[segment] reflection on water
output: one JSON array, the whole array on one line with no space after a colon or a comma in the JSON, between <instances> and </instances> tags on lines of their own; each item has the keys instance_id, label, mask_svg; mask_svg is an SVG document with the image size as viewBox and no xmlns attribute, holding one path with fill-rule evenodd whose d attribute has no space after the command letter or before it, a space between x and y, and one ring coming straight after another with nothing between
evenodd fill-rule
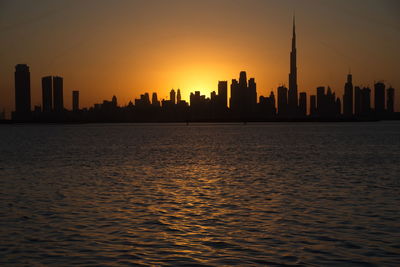
<instances>
[{"instance_id":1,"label":"reflection on water","mask_svg":"<svg viewBox=\"0 0 400 267\"><path fill-rule=\"evenodd\" d=\"M400 202L400 124L393 122L342 124L331 123L220 125L207 124L179 125L168 124L160 125L8 125L0 127L0 265L86 265L207 265L277 265L282 264L315 265L358 265L373 264L396 265L400 260L399 210Z\"/></svg>"}]
</instances>

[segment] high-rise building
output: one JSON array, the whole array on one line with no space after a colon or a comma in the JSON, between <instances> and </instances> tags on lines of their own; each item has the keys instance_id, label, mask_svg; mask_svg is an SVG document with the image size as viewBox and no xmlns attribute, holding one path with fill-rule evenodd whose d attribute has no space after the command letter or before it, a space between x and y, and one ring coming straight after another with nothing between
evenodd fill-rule
<instances>
[{"instance_id":1,"label":"high-rise building","mask_svg":"<svg viewBox=\"0 0 400 267\"><path fill-rule=\"evenodd\" d=\"M63 78L61 77L56 76L54 77L53 78L53 99L54 111L57 112L61 112L64 110L63 97Z\"/></svg>"},{"instance_id":2,"label":"high-rise building","mask_svg":"<svg viewBox=\"0 0 400 267\"><path fill-rule=\"evenodd\" d=\"M367 87L366 87L362 89L361 98L361 113L363 116L367 116L371 114L371 89Z\"/></svg>"},{"instance_id":3,"label":"high-rise building","mask_svg":"<svg viewBox=\"0 0 400 267\"><path fill-rule=\"evenodd\" d=\"M53 86L53 81L51 76L47 76L42 78L42 111L45 112L51 112L53 108L53 98L52 94Z\"/></svg>"},{"instance_id":4,"label":"high-rise building","mask_svg":"<svg viewBox=\"0 0 400 267\"><path fill-rule=\"evenodd\" d=\"M258 117L265 118L269 118L275 116L276 116L275 100L275 96L272 90L269 97L260 96L259 98L258 107Z\"/></svg>"},{"instance_id":5,"label":"high-rise building","mask_svg":"<svg viewBox=\"0 0 400 267\"><path fill-rule=\"evenodd\" d=\"M281 117L286 117L289 115L287 114L288 108L288 91L286 87L285 86L281 86L279 87L278 88L278 115Z\"/></svg>"},{"instance_id":6,"label":"high-rise building","mask_svg":"<svg viewBox=\"0 0 400 267\"><path fill-rule=\"evenodd\" d=\"M181 93L179 88L177 91L177 103L178 105L181 101Z\"/></svg>"},{"instance_id":7,"label":"high-rise building","mask_svg":"<svg viewBox=\"0 0 400 267\"><path fill-rule=\"evenodd\" d=\"M362 91L360 87L356 86L354 90L354 113L356 116L360 116L362 113Z\"/></svg>"},{"instance_id":8,"label":"high-rise building","mask_svg":"<svg viewBox=\"0 0 400 267\"><path fill-rule=\"evenodd\" d=\"M176 94L174 89L173 88L170 92L170 100L171 104L175 105L176 101Z\"/></svg>"},{"instance_id":9,"label":"high-rise building","mask_svg":"<svg viewBox=\"0 0 400 267\"><path fill-rule=\"evenodd\" d=\"M114 108L118 107L118 103L117 98L114 94L111 101L111 103Z\"/></svg>"},{"instance_id":10,"label":"high-rise building","mask_svg":"<svg viewBox=\"0 0 400 267\"><path fill-rule=\"evenodd\" d=\"M340 98L338 97L337 96L335 104L336 106L333 114L337 116L341 115L342 112L341 107L342 107Z\"/></svg>"},{"instance_id":11,"label":"high-rise building","mask_svg":"<svg viewBox=\"0 0 400 267\"><path fill-rule=\"evenodd\" d=\"M236 79L232 79L231 88L230 107L233 112L236 113L238 112L239 108L240 99L241 97L239 89L239 84L237 80Z\"/></svg>"},{"instance_id":12,"label":"high-rise building","mask_svg":"<svg viewBox=\"0 0 400 267\"><path fill-rule=\"evenodd\" d=\"M324 110L326 106L325 103L325 87L319 86L321 87L317 87L317 114L320 116L324 114Z\"/></svg>"},{"instance_id":13,"label":"high-rise building","mask_svg":"<svg viewBox=\"0 0 400 267\"><path fill-rule=\"evenodd\" d=\"M296 40L295 21L295 17L293 17L293 23L292 44L292 49L290 55L290 64L289 83L288 100L288 104L289 112L291 116L295 116L297 114L298 104L298 96L297 75L297 59Z\"/></svg>"},{"instance_id":14,"label":"high-rise building","mask_svg":"<svg viewBox=\"0 0 400 267\"><path fill-rule=\"evenodd\" d=\"M218 104L220 108L226 108L227 106L227 92L228 82L226 81L219 81L218 84Z\"/></svg>"},{"instance_id":15,"label":"high-rise building","mask_svg":"<svg viewBox=\"0 0 400 267\"><path fill-rule=\"evenodd\" d=\"M157 93L153 92L152 97L152 103L151 101L152 106L159 107L160 107L160 101L158 101L158 98Z\"/></svg>"},{"instance_id":16,"label":"high-rise building","mask_svg":"<svg viewBox=\"0 0 400 267\"><path fill-rule=\"evenodd\" d=\"M316 116L317 114L316 96L317 95L311 95L310 98L310 116Z\"/></svg>"},{"instance_id":17,"label":"high-rise building","mask_svg":"<svg viewBox=\"0 0 400 267\"><path fill-rule=\"evenodd\" d=\"M269 99L270 98L272 108L273 106L274 113L276 113L276 109L275 106L276 102L274 93L272 90L270 93Z\"/></svg>"},{"instance_id":18,"label":"high-rise building","mask_svg":"<svg viewBox=\"0 0 400 267\"><path fill-rule=\"evenodd\" d=\"M348 116L352 116L353 114L353 92L352 75L350 74L348 74L347 78L347 82L345 83L343 99L343 115Z\"/></svg>"},{"instance_id":19,"label":"high-rise building","mask_svg":"<svg viewBox=\"0 0 400 267\"><path fill-rule=\"evenodd\" d=\"M387 110L389 113L393 113L394 111L394 103L395 95L394 88L391 87L387 89Z\"/></svg>"},{"instance_id":20,"label":"high-rise building","mask_svg":"<svg viewBox=\"0 0 400 267\"><path fill-rule=\"evenodd\" d=\"M140 99L142 103L145 107L149 107L151 104L150 100L149 93L145 92L147 93L141 95L140 98Z\"/></svg>"},{"instance_id":21,"label":"high-rise building","mask_svg":"<svg viewBox=\"0 0 400 267\"><path fill-rule=\"evenodd\" d=\"M245 71L241 71L240 73L239 80L239 86L244 89L245 88L247 88L247 75Z\"/></svg>"},{"instance_id":22,"label":"high-rise building","mask_svg":"<svg viewBox=\"0 0 400 267\"><path fill-rule=\"evenodd\" d=\"M15 68L15 115L17 119L24 119L28 118L31 111L31 107L30 84L30 74L29 67L25 64L18 64Z\"/></svg>"},{"instance_id":23,"label":"high-rise building","mask_svg":"<svg viewBox=\"0 0 400 267\"><path fill-rule=\"evenodd\" d=\"M305 92L301 92L299 96L299 115L304 116L308 115L307 114L307 94Z\"/></svg>"},{"instance_id":24,"label":"high-rise building","mask_svg":"<svg viewBox=\"0 0 400 267\"><path fill-rule=\"evenodd\" d=\"M246 100L247 98L246 104L246 108L247 116L251 116L251 114L255 112L257 103L257 86L254 78L250 78L248 82L248 87L246 91Z\"/></svg>"},{"instance_id":25,"label":"high-rise building","mask_svg":"<svg viewBox=\"0 0 400 267\"><path fill-rule=\"evenodd\" d=\"M239 77L239 89L238 110L238 115L242 118L247 116L248 110L247 111L249 98L248 96L248 92L247 75L245 71L241 71Z\"/></svg>"},{"instance_id":26,"label":"high-rise building","mask_svg":"<svg viewBox=\"0 0 400 267\"><path fill-rule=\"evenodd\" d=\"M73 90L72 95L73 111L75 112L79 111L79 91L74 91Z\"/></svg>"},{"instance_id":27,"label":"high-rise building","mask_svg":"<svg viewBox=\"0 0 400 267\"><path fill-rule=\"evenodd\" d=\"M241 118L247 118L251 117L256 109L257 104L257 100L256 83L254 78L250 78L247 82L247 75L245 71L240 72L239 82L236 80L232 80L231 88L231 92L230 107L233 113L237 116Z\"/></svg>"},{"instance_id":28,"label":"high-rise building","mask_svg":"<svg viewBox=\"0 0 400 267\"><path fill-rule=\"evenodd\" d=\"M379 82L375 84L375 98L374 96L375 104L375 111L377 114L381 114L384 113L385 109L385 85L381 82Z\"/></svg>"}]
</instances>

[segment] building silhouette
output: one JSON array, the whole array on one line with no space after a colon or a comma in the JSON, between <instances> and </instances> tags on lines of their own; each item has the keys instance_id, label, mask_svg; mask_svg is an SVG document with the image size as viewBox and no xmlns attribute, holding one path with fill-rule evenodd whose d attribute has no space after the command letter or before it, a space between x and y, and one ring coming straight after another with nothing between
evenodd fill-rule
<instances>
[{"instance_id":1,"label":"building silhouette","mask_svg":"<svg viewBox=\"0 0 400 267\"><path fill-rule=\"evenodd\" d=\"M296 40L295 21L295 17L293 17L293 23L292 44L292 49L290 55L290 67L289 80L288 101L288 107L289 115L294 118L297 114L298 104L298 97L297 76L297 59Z\"/></svg>"},{"instance_id":2,"label":"building silhouette","mask_svg":"<svg viewBox=\"0 0 400 267\"><path fill-rule=\"evenodd\" d=\"M48 113L52 111L53 109L53 81L51 76L47 76L42 78L42 111Z\"/></svg>"},{"instance_id":3,"label":"building silhouette","mask_svg":"<svg viewBox=\"0 0 400 267\"><path fill-rule=\"evenodd\" d=\"M310 116L313 117L317 116L317 106L316 95L311 95L310 98Z\"/></svg>"},{"instance_id":4,"label":"building silhouette","mask_svg":"<svg viewBox=\"0 0 400 267\"><path fill-rule=\"evenodd\" d=\"M355 116L360 117L366 117L371 115L371 89L367 87L361 88L358 86L355 87L354 98Z\"/></svg>"},{"instance_id":5,"label":"building silhouette","mask_svg":"<svg viewBox=\"0 0 400 267\"><path fill-rule=\"evenodd\" d=\"M180 89L170 91L169 100L159 100L156 92L151 96L146 92L124 106L119 106L116 96L88 108L79 109L79 91L72 91L72 112L65 109L63 99L63 77L47 76L42 78L42 106L35 106L31 113L30 86L30 76L29 67L23 63L15 66L15 110L12 114L12 118L17 121L61 122L65 121L110 122L164 122L215 121L285 121L289 120L298 121L343 121L388 119L400 119L400 113L394 112L395 98L395 90L391 87L386 90L384 82L379 82L374 85L374 109L371 108L371 88L365 87L353 86L352 73L348 73L342 98L337 97L336 93L329 87L320 86L316 88L316 94L311 95L307 104L307 95L304 91L298 94L297 71L296 25L294 16L290 57L289 86L279 86L275 95L273 91L267 96L257 95L257 86L255 78L247 78L247 71L241 71L238 79L232 79L230 86L230 96L228 100L228 81L219 81L217 90L211 92L209 98L197 91L190 93L190 104L183 100ZM307 113L309 107L309 116Z\"/></svg>"},{"instance_id":6,"label":"building silhouette","mask_svg":"<svg viewBox=\"0 0 400 267\"><path fill-rule=\"evenodd\" d=\"M151 105L149 94L150 93L144 93L146 94L141 94L139 99L135 99L135 107L139 109L142 109L149 108Z\"/></svg>"},{"instance_id":7,"label":"building silhouette","mask_svg":"<svg viewBox=\"0 0 400 267\"><path fill-rule=\"evenodd\" d=\"M288 89L284 86L279 86L277 90L278 92L278 116L281 117L287 117L288 115Z\"/></svg>"},{"instance_id":8,"label":"building silhouette","mask_svg":"<svg viewBox=\"0 0 400 267\"><path fill-rule=\"evenodd\" d=\"M301 92L299 96L299 101L298 116L299 116L303 117L307 115L307 94L305 92Z\"/></svg>"},{"instance_id":9,"label":"building silhouette","mask_svg":"<svg viewBox=\"0 0 400 267\"><path fill-rule=\"evenodd\" d=\"M375 113L379 116L383 115L383 114L385 111L385 87L384 83L380 82L376 82L374 86L374 99Z\"/></svg>"},{"instance_id":10,"label":"building silhouette","mask_svg":"<svg viewBox=\"0 0 400 267\"><path fill-rule=\"evenodd\" d=\"M243 121L247 115L248 111L248 106L247 106L249 101L248 92L247 93L248 88L247 79L247 75L245 71L241 71L239 77L239 85L238 83L239 89L239 97L240 95L239 101L238 118L241 118Z\"/></svg>"},{"instance_id":11,"label":"building silhouette","mask_svg":"<svg viewBox=\"0 0 400 267\"><path fill-rule=\"evenodd\" d=\"M344 87L343 104L343 115L348 117L353 115L353 91L352 76L353 75L349 74L347 76L347 82L346 82Z\"/></svg>"},{"instance_id":12,"label":"building silhouette","mask_svg":"<svg viewBox=\"0 0 400 267\"><path fill-rule=\"evenodd\" d=\"M246 108L247 112L247 116L250 117L253 115L256 109L257 103L257 85L255 81L255 78L250 78L248 82L248 87L246 96L247 98Z\"/></svg>"},{"instance_id":13,"label":"building silhouette","mask_svg":"<svg viewBox=\"0 0 400 267\"><path fill-rule=\"evenodd\" d=\"M173 88L170 92L170 100L171 104L175 105L176 103L176 94L174 89Z\"/></svg>"},{"instance_id":14,"label":"building silhouette","mask_svg":"<svg viewBox=\"0 0 400 267\"><path fill-rule=\"evenodd\" d=\"M72 94L72 103L73 111L75 112L79 111L79 91L73 91Z\"/></svg>"},{"instance_id":15,"label":"building silhouette","mask_svg":"<svg viewBox=\"0 0 400 267\"><path fill-rule=\"evenodd\" d=\"M158 99L157 93L153 92L152 97L152 106L156 107L160 107L160 101Z\"/></svg>"},{"instance_id":16,"label":"building silhouette","mask_svg":"<svg viewBox=\"0 0 400 267\"><path fill-rule=\"evenodd\" d=\"M261 119L271 118L276 116L276 106L275 108L276 103L275 96L273 91L272 90L269 96L269 97L260 96L259 99L258 108L257 113L258 111L258 115L257 117Z\"/></svg>"},{"instance_id":17,"label":"building silhouette","mask_svg":"<svg viewBox=\"0 0 400 267\"><path fill-rule=\"evenodd\" d=\"M219 108L224 109L228 108L227 107L227 98L228 82L226 81L219 81L218 84L218 104Z\"/></svg>"},{"instance_id":18,"label":"building silhouette","mask_svg":"<svg viewBox=\"0 0 400 267\"><path fill-rule=\"evenodd\" d=\"M179 88L177 91L177 95L176 100L177 98L177 103L178 105L181 101L181 93Z\"/></svg>"},{"instance_id":19,"label":"building silhouette","mask_svg":"<svg viewBox=\"0 0 400 267\"><path fill-rule=\"evenodd\" d=\"M354 91L354 115L358 117L359 116L362 114L362 91L360 87L359 86L355 86Z\"/></svg>"},{"instance_id":20,"label":"building silhouette","mask_svg":"<svg viewBox=\"0 0 400 267\"><path fill-rule=\"evenodd\" d=\"M371 89L367 87L365 87L362 89L361 100L361 114L364 116L370 116L371 114Z\"/></svg>"},{"instance_id":21,"label":"building silhouette","mask_svg":"<svg viewBox=\"0 0 400 267\"><path fill-rule=\"evenodd\" d=\"M15 111L14 118L18 120L25 120L30 118L31 108L30 80L30 74L29 67L25 64L18 64L15 68Z\"/></svg>"},{"instance_id":22,"label":"building silhouette","mask_svg":"<svg viewBox=\"0 0 400 267\"><path fill-rule=\"evenodd\" d=\"M230 106L232 113L238 113L240 105L240 99L241 97L239 89L239 84L237 80L236 79L232 79L232 80L230 88L231 92L230 97Z\"/></svg>"},{"instance_id":23,"label":"building silhouette","mask_svg":"<svg viewBox=\"0 0 400 267\"><path fill-rule=\"evenodd\" d=\"M247 79L247 75L245 71L241 71L239 77L239 82L233 78L231 86L231 92L230 107L234 117L244 119L249 118L253 116L257 108L257 86L254 78Z\"/></svg>"},{"instance_id":24,"label":"building silhouette","mask_svg":"<svg viewBox=\"0 0 400 267\"><path fill-rule=\"evenodd\" d=\"M111 101L111 105L116 108L117 106L118 108L118 103L117 98L114 94Z\"/></svg>"},{"instance_id":25,"label":"building silhouette","mask_svg":"<svg viewBox=\"0 0 400 267\"><path fill-rule=\"evenodd\" d=\"M394 111L394 103L395 95L394 88L390 87L387 90L387 112L389 113L393 113Z\"/></svg>"},{"instance_id":26,"label":"building silhouette","mask_svg":"<svg viewBox=\"0 0 400 267\"><path fill-rule=\"evenodd\" d=\"M326 107L325 91L325 87L321 86L319 87L317 87L316 100L317 98L317 116L324 116L325 111Z\"/></svg>"},{"instance_id":27,"label":"building silhouette","mask_svg":"<svg viewBox=\"0 0 400 267\"><path fill-rule=\"evenodd\" d=\"M53 79L53 99L54 111L57 112L62 112L64 111L63 92L63 78L58 76L54 76Z\"/></svg>"}]
</instances>

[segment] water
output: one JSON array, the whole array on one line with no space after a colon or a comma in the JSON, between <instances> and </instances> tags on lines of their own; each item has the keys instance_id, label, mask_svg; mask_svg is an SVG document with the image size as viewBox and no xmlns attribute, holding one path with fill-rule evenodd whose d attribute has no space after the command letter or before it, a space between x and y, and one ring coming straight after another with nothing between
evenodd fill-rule
<instances>
[{"instance_id":1,"label":"water","mask_svg":"<svg viewBox=\"0 0 400 267\"><path fill-rule=\"evenodd\" d=\"M187 126L183 124L139 125L125 124L59 125L1 125L0 130L0 264L7 266L66 266L187 265L212 266L233 265L397 265L400 261L400 122L377 122L373 123L340 123L196 124Z\"/></svg>"}]
</instances>

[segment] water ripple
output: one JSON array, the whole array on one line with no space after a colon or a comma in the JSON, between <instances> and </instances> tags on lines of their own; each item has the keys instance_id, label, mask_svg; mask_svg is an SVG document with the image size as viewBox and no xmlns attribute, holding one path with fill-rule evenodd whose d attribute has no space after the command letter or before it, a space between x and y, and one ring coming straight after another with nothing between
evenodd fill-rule
<instances>
[{"instance_id":1,"label":"water ripple","mask_svg":"<svg viewBox=\"0 0 400 267\"><path fill-rule=\"evenodd\" d=\"M400 127L399 123L380 122L360 124L259 124L237 125L233 124L211 125L105 125L1 125L0 131L0 265L5 266L146 266L153 265L176 266L266 265L275 266L323 266L327 265L368 266L382 265L395 266L400 262L399 227Z\"/></svg>"}]
</instances>

